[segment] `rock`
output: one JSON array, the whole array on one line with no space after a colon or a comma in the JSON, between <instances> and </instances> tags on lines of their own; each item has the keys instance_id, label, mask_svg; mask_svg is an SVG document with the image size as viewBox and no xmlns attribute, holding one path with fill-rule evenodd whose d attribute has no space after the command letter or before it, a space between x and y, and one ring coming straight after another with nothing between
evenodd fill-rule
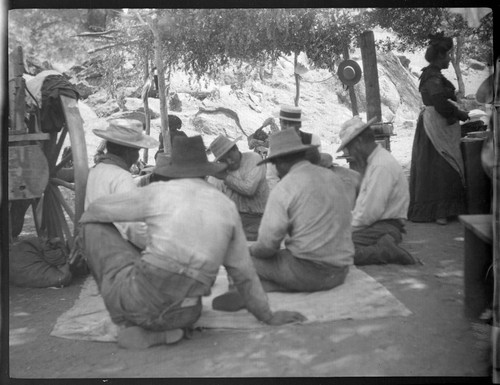
<instances>
[{"instance_id":1,"label":"rock","mask_svg":"<svg viewBox=\"0 0 500 385\"><path fill-rule=\"evenodd\" d=\"M398 55L398 58L400 62L404 68L409 69L410 59L403 55Z\"/></svg>"},{"instance_id":2,"label":"rock","mask_svg":"<svg viewBox=\"0 0 500 385\"><path fill-rule=\"evenodd\" d=\"M121 110L119 106L115 100L110 100L104 103L94 105L94 110L99 117L107 117Z\"/></svg>"},{"instance_id":3,"label":"rock","mask_svg":"<svg viewBox=\"0 0 500 385\"><path fill-rule=\"evenodd\" d=\"M469 62L469 67L472 69L480 71L484 70L486 67L486 65L476 60L472 59L470 59Z\"/></svg>"},{"instance_id":4,"label":"rock","mask_svg":"<svg viewBox=\"0 0 500 385\"><path fill-rule=\"evenodd\" d=\"M126 111L130 111L141 112L144 114L144 105L142 100L137 98L125 98L125 105ZM150 116L151 119L155 119L159 117L160 113L153 110L149 105L149 101L153 99L148 98L148 108Z\"/></svg>"},{"instance_id":5,"label":"rock","mask_svg":"<svg viewBox=\"0 0 500 385\"><path fill-rule=\"evenodd\" d=\"M169 110L174 111L181 112L182 110L182 103L177 93L174 93L170 99L169 104Z\"/></svg>"},{"instance_id":6,"label":"rock","mask_svg":"<svg viewBox=\"0 0 500 385\"><path fill-rule=\"evenodd\" d=\"M134 119L139 121L144 124L145 124L145 117L144 110L142 111L120 111L112 114L108 119Z\"/></svg>"},{"instance_id":7,"label":"rock","mask_svg":"<svg viewBox=\"0 0 500 385\"><path fill-rule=\"evenodd\" d=\"M77 90L79 94L81 99L86 99L95 92L96 88L91 86L85 81L78 81L78 82L74 84L74 85Z\"/></svg>"}]
</instances>

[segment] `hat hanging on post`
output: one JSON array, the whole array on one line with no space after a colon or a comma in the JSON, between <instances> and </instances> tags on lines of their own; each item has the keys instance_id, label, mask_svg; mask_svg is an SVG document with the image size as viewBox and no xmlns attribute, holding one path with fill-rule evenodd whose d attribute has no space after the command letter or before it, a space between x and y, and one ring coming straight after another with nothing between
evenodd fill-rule
<instances>
[{"instance_id":1,"label":"hat hanging on post","mask_svg":"<svg viewBox=\"0 0 500 385\"><path fill-rule=\"evenodd\" d=\"M348 86L352 86L356 84L360 81L362 73L361 69L358 63L353 60L349 59L345 60L339 64L337 74L342 82L343 83Z\"/></svg>"}]
</instances>

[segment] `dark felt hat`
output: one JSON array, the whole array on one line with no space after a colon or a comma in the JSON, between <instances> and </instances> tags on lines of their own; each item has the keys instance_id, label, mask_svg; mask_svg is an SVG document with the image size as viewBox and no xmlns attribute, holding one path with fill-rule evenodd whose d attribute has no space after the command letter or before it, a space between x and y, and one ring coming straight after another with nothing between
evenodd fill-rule
<instances>
[{"instance_id":1,"label":"dark felt hat","mask_svg":"<svg viewBox=\"0 0 500 385\"><path fill-rule=\"evenodd\" d=\"M206 150L201 135L190 137L175 137L172 146L172 154L170 158L164 157L160 157L153 172L162 176L173 178L189 178L200 177L210 175L214 175L226 169L227 165L223 163L219 163L209 162L206 154Z\"/></svg>"},{"instance_id":2,"label":"dark felt hat","mask_svg":"<svg viewBox=\"0 0 500 385\"><path fill-rule=\"evenodd\" d=\"M345 60L339 64L337 74L342 82L346 85L352 86L358 83L361 79L362 71L358 63L353 60L349 59Z\"/></svg>"}]
</instances>

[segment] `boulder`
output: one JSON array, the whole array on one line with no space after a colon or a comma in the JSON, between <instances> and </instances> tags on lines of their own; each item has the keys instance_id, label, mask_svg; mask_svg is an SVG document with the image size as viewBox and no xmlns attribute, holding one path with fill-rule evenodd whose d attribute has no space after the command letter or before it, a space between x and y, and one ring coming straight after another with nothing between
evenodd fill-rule
<instances>
[{"instance_id":1,"label":"boulder","mask_svg":"<svg viewBox=\"0 0 500 385\"><path fill-rule=\"evenodd\" d=\"M78 92L80 96L81 99L86 99L95 92L96 88L91 86L85 81L77 81L79 82L73 84Z\"/></svg>"},{"instance_id":2,"label":"boulder","mask_svg":"<svg viewBox=\"0 0 500 385\"><path fill-rule=\"evenodd\" d=\"M469 62L469 67L472 69L480 71L484 70L486 67L486 65L476 60L472 59L470 59Z\"/></svg>"}]
</instances>

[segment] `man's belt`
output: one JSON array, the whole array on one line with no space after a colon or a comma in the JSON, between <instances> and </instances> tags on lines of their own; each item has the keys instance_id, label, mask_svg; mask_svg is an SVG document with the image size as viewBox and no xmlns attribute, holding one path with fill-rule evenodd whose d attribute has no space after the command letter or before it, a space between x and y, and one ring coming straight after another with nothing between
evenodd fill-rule
<instances>
[{"instance_id":1,"label":"man's belt","mask_svg":"<svg viewBox=\"0 0 500 385\"><path fill-rule=\"evenodd\" d=\"M181 274L196 280L208 286L212 285L213 281L212 277L200 271L184 265L172 259L163 257L160 258L153 254L145 254L142 256L142 260L158 268L174 273Z\"/></svg>"}]
</instances>

